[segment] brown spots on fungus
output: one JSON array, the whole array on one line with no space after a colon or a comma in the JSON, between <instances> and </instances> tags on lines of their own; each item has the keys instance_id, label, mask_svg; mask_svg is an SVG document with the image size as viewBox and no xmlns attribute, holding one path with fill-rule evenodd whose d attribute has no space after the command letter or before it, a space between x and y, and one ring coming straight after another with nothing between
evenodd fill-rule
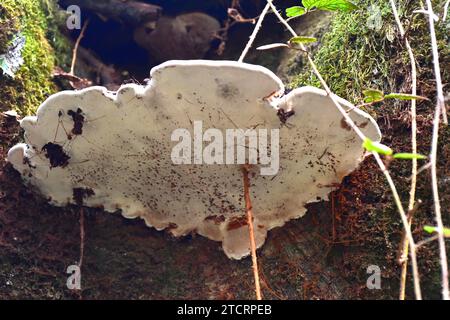
<instances>
[{"instance_id":1,"label":"brown spots on fungus","mask_svg":"<svg viewBox=\"0 0 450 320\"><path fill-rule=\"evenodd\" d=\"M74 188L73 191L73 199L76 204L81 206L83 203L84 199L91 197L95 195L95 193L92 189L88 188Z\"/></svg>"},{"instance_id":2,"label":"brown spots on fungus","mask_svg":"<svg viewBox=\"0 0 450 320\"><path fill-rule=\"evenodd\" d=\"M212 215L207 217L206 216L205 221L211 221L215 223L217 225L218 225L224 222L225 221L225 217L222 215L216 216L218 215Z\"/></svg>"},{"instance_id":3,"label":"brown spots on fungus","mask_svg":"<svg viewBox=\"0 0 450 320\"><path fill-rule=\"evenodd\" d=\"M80 108L78 108L76 112L72 110L70 110L68 111L68 115L72 117L74 124L74 126L71 132L75 135L81 135L82 133L83 126L85 119Z\"/></svg>"},{"instance_id":4,"label":"brown spots on fungus","mask_svg":"<svg viewBox=\"0 0 450 320\"><path fill-rule=\"evenodd\" d=\"M30 159L31 158L25 157L23 159L23 164L25 165L29 165L27 166L31 169L36 169L36 166L31 164Z\"/></svg>"},{"instance_id":5,"label":"brown spots on fungus","mask_svg":"<svg viewBox=\"0 0 450 320\"><path fill-rule=\"evenodd\" d=\"M367 122L364 122L360 124L358 124L358 127L362 129L366 128L369 123L369 121L365 121Z\"/></svg>"},{"instance_id":6,"label":"brown spots on fungus","mask_svg":"<svg viewBox=\"0 0 450 320\"><path fill-rule=\"evenodd\" d=\"M235 217L231 219L228 223L227 229L228 231L237 229L242 227L248 224L247 221L247 217L245 216L241 216L239 217Z\"/></svg>"},{"instance_id":7,"label":"brown spots on fungus","mask_svg":"<svg viewBox=\"0 0 450 320\"><path fill-rule=\"evenodd\" d=\"M52 143L48 143L42 147L42 151L45 151L45 157L49 159L51 167L52 168L61 167L63 168L67 166L70 158L64 151L61 145L56 144Z\"/></svg>"},{"instance_id":8,"label":"brown spots on fungus","mask_svg":"<svg viewBox=\"0 0 450 320\"><path fill-rule=\"evenodd\" d=\"M168 227L165 229L168 231L174 230L178 228L178 225L175 223L169 223Z\"/></svg>"},{"instance_id":9,"label":"brown spots on fungus","mask_svg":"<svg viewBox=\"0 0 450 320\"><path fill-rule=\"evenodd\" d=\"M351 131L351 126L349 125L348 124L345 118L342 118L340 123L341 127L342 128L348 131Z\"/></svg>"},{"instance_id":10,"label":"brown spots on fungus","mask_svg":"<svg viewBox=\"0 0 450 320\"><path fill-rule=\"evenodd\" d=\"M223 98L226 99L231 99L239 95L239 89L233 85L229 84L220 84L218 88L218 95Z\"/></svg>"},{"instance_id":11,"label":"brown spots on fungus","mask_svg":"<svg viewBox=\"0 0 450 320\"><path fill-rule=\"evenodd\" d=\"M286 123L288 119L289 118L295 114L295 111L293 110L286 111L282 108L281 108L277 110L277 115L280 120L282 124L286 124Z\"/></svg>"}]
</instances>

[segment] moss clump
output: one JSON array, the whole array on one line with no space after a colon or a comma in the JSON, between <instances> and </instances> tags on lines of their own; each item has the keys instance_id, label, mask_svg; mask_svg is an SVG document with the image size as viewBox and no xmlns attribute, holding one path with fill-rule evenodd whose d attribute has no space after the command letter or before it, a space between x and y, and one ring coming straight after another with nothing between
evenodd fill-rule
<instances>
[{"instance_id":1,"label":"moss clump","mask_svg":"<svg viewBox=\"0 0 450 320\"><path fill-rule=\"evenodd\" d=\"M5 51L14 35L20 32L25 36L26 40L25 46L22 52L24 63L13 79L5 75L0 75L0 110L7 110L13 109L24 115L33 113L48 95L55 92L56 88L51 79L51 74L56 63L62 63L56 57L55 51L47 37L51 32L53 37L52 42L60 45L58 49L63 50L62 40L57 40L59 36L51 23L52 12L56 12L54 4L44 0L3 0L0 6L0 50Z\"/></svg>"},{"instance_id":2,"label":"moss clump","mask_svg":"<svg viewBox=\"0 0 450 320\"><path fill-rule=\"evenodd\" d=\"M360 8L350 13L337 13L331 17L332 21L329 31L322 39L321 47L313 57L325 79L335 93L354 102L360 102L363 89L374 88L390 92L400 89L405 78L401 74L409 73L409 62L406 50L403 49L403 41L398 35L398 29L388 0L361 0L357 2ZM419 42L413 47L420 64L422 57L431 58L429 46L423 44L429 43L427 18L420 14L413 14L412 11L418 8L407 0L396 1L403 22L410 38ZM289 86L294 87L305 85L322 86L307 64L303 62L303 71L296 76ZM440 25L438 29L442 50L446 50L448 57L448 47L444 38L448 38L448 26ZM381 13L381 20L377 20L379 24L376 28L373 22ZM442 5L436 4L434 9L443 8L444 1L440 1Z\"/></svg>"},{"instance_id":3,"label":"moss clump","mask_svg":"<svg viewBox=\"0 0 450 320\"><path fill-rule=\"evenodd\" d=\"M357 100L361 97L361 93L365 88L372 87L387 91L391 91L393 84L390 76L391 70L391 63L389 59L395 52L395 47L391 45L397 29L388 0L379 1L369 0L362 0L358 2L360 9L349 13L337 13L331 17L332 21L329 30L322 39L321 47L313 57L320 71L333 91L339 95L352 100ZM322 86L305 61L305 70L293 80L290 86L295 87L305 85ZM382 15L378 23L378 27L374 26L375 17L377 11ZM404 1L396 1L402 6Z\"/></svg>"}]
</instances>

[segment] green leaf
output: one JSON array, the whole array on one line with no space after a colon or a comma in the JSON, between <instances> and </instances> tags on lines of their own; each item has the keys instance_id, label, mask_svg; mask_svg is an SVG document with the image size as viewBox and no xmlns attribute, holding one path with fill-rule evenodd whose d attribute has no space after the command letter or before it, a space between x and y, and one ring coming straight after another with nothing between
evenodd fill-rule
<instances>
[{"instance_id":1,"label":"green leaf","mask_svg":"<svg viewBox=\"0 0 450 320\"><path fill-rule=\"evenodd\" d=\"M306 9L303 7L299 6L295 6L286 9L286 15L289 19L290 18L298 17L305 14L306 13Z\"/></svg>"},{"instance_id":2,"label":"green leaf","mask_svg":"<svg viewBox=\"0 0 450 320\"><path fill-rule=\"evenodd\" d=\"M373 103L383 101L385 97L383 92L379 90L373 89L363 90L365 104L366 103Z\"/></svg>"},{"instance_id":3,"label":"green leaf","mask_svg":"<svg viewBox=\"0 0 450 320\"><path fill-rule=\"evenodd\" d=\"M289 46L285 43L274 43L272 44L264 45L256 48L256 50L268 50L276 48L289 48Z\"/></svg>"},{"instance_id":4,"label":"green leaf","mask_svg":"<svg viewBox=\"0 0 450 320\"><path fill-rule=\"evenodd\" d=\"M393 155L394 159L398 159L411 160L415 159L422 160L427 159L427 157L423 155L419 154L409 153L397 153Z\"/></svg>"},{"instance_id":5,"label":"green leaf","mask_svg":"<svg viewBox=\"0 0 450 320\"><path fill-rule=\"evenodd\" d=\"M426 231L426 232L431 234L432 233L438 232L437 231L437 227L430 226L426 225L428 226L424 226L424 231ZM444 226L444 236L446 237L450 237L450 228L445 228Z\"/></svg>"},{"instance_id":6,"label":"green leaf","mask_svg":"<svg viewBox=\"0 0 450 320\"><path fill-rule=\"evenodd\" d=\"M408 100L428 100L428 98L420 96L409 94L395 93L391 93L387 95L386 94L385 99L391 99Z\"/></svg>"},{"instance_id":7,"label":"green leaf","mask_svg":"<svg viewBox=\"0 0 450 320\"><path fill-rule=\"evenodd\" d=\"M389 147L380 143L372 141L371 139L367 138L366 138L363 143L363 147L368 151L372 152L376 152L376 153L389 156L393 154L393 150Z\"/></svg>"},{"instance_id":8,"label":"green leaf","mask_svg":"<svg viewBox=\"0 0 450 320\"><path fill-rule=\"evenodd\" d=\"M359 8L358 7L358 6L351 2L347 0L303 0L302 2L305 7L308 11L314 8L317 8L318 10L337 11L351 11Z\"/></svg>"},{"instance_id":9,"label":"green leaf","mask_svg":"<svg viewBox=\"0 0 450 320\"><path fill-rule=\"evenodd\" d=\"M434 227L426 225L426 226L423 227L424 231L426 231L427 233L431 233L430 234L435 232L436 231L436 227Z\"/></svg>"},{"instance_id":10,"label":"green leaf","mask_svg":"<svg viewBox=\"0 0 450 320\"><path fill-rule=\"evenodd\" d=\"M317 38L313 37L299 36L291 38L288 42L288 44L292 46L292 45L305 44L317 42Z\"/></svg>"}]
</instances>

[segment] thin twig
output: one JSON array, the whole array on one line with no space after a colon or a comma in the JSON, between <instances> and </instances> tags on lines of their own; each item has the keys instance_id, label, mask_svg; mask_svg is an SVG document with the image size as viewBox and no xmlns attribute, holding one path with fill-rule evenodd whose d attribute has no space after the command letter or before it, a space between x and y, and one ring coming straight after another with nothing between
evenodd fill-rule
<instances>
[{"instance_id":1,"label":"thin twig","mask_svg":"<svg viewBox=\"0 0 450 320\"><path fill-rule=\"evenodd\" d=\"M83 264L84 252L85 235L84 224L84 211L82 207L80 209L79 223L80 227L80 256L78 266L80 269L81 270Z\"/></svg>"},{"instance_id":2,"label":"thin twig","mask_svg":"<svg viewBox=\"0 0 450 320\"><path fill-rule=\"evenodd\" d=\"M418 248L418 249L426 244L430 243L436 240L438 240L439 236L440 235L436 234L431 237L421 241L417 243L416 247Z\"/></svg>"},{"instance_id":3,"label":"thin twig","mask_svg":"<svg viewBox=\"0 0 450 320\"><path fill-rule=\"evenodd\" d=\"M433 17L435 16L432 5L430 0L426 0L430 31L431 40L433 55L433 61L435 74L437 95L437 104L440 108L443 121L444 124L448 125L447 112L445 104L445 100L443 90L442 78L441 75L439 59L438 47Z\"/></svg>"},{"instance_id":4,"label":"thin twig","mask_svg":"<svg viewBox=\"0 0 450 320\"><path fill-rule=\"evenodd\" d=\"M420 281L416 256L416 247L408 221L407 216L403 208L400 197L398 193L392 178L386 167L381 159L379 154L375 152L372 152L381 170L384 174L389 184L391 190L398 210L409 242L411 247L410 253L413 271L413 276L416 299L422 299L420 287ZM339 103L320 73L309 52L306 52L310 64L315 74L321 83L324 89L344 118L349 126L354 130L361 140L365 140L366 138L362 131L358 127ZM280 14L274 5L272 0L267 0L271 7L273 12L284 26L288 29L292 36L297 37L296 33L292 28ZM300 47L306 51L306 49L302 43Z\"/></svg>"},{"instance_id":5,"label":"thin twig","mask_svg":"<svg viewBox=\"0 0 450 320\"><path fill-rule=\"evenodd\" d=\"M253 217L252 206L250 196L250 185L248 173L248 168L244 165L242 169L243 174L244 188L244 194L246 207L248 228L249 228L249 232L251 251L253 271L254 275L255 286L256 300L262 300L260 285L258 266L256 251L256 244L254 232L253 221Z\"/></svg>"},{"instance_id":6,"label":"thin twig","mask_svg":"<svg viewBox=\"0 0 450 320\"><path fill-rule=\"evenodd\" d=\"M403 231L402 237L401 244L402 242L401 248L403 248L399 257L399 262L402 266L404 261L408 259L408 255L407 253L409 249L409 244L407 240L406 241L406 236L404 232ZM419 200L415 202L413 209L409 210L407 214L411 226L411 222L419 208L422 203L422 202L419 198ZM406 249L405 246L406 244L408 244ZM399 300L403 300L405 299L401 299Z\"/></svg>"},{"instance_id":7,"label":"thin twig","mask_svg":"<svg viewBox=\"0 0 450 320\"><path fill-rule=\"evenodd\" d=\"M440 256L442 283L442 294L444 300L450 300L449 291L448 268L444 234L444 228L442 218L439 194L437 172L437 153L441 112L445 115L446 111L444 98L440 71L438 47L434 25L432 4L430 0L426 0L428 12L430 33L432 47L434 68L436 80L437 97L437 101L434 119L433 122L433 130L431 151L430 158L431 165L432 185L433 196L435 211L435 216L437 227ZM444 123L446 119L444 116Z\"/></svg>"},{"instance_id":8,"label":"thin twig","mask_svg":"<svg viewBox=\"0 0 450 320\"><path fill-rule=\"evenodd\" d=\"M447 1L444 6L444 13L442 21L443 20L444 23L446 20L448 11L450 3L450 0L447 0Z\"/></svg>"},{"instance_id":9,"label":"thin twig","mask_svg":"<svg viewBox=\"0 0 450 320\"><path fill-rule=\"evenodd\" d=\"M238 62L243 62L244 59L253 44L260 29L262 25L262 23L266 15L270 8L270 4L266 4L266 5L258 19L258 20L247 44L238 60Z\"/></svg>"},{"instance_id":10,"label":"thin twig","mask_svg":"<svg viewBox=\"0 0 450 320\"><path fill-rule=\"evenodd\" d=\"M417 96L417 70L415 57L408 39L405 35L405 31L399 16L396 5L394 0L390 0L390 2L396 22L400 32L401 37L404 39L410 61L411 68L412 88L412 95ZM405 299L406 282L408 261L409 242L405 235L401 246L402 250L401 258L402 264L400 291L399 297L401 301ZM415 197L417 184L418 166L418 161L414 158L412 161L412 171L411 180L410 197L408 207L409 214L408 221L411 228L413 216L412 212L415 206ZM412 153L417 155L417 122L416 101L414 98L411 102L411 135Z\"/></svg>"},{"instance_id":11,"label":"thin twig","mask_svg":"<svg viewBox=\"0 0 450 320\"><path fill-rule=\"evenodd\" d=\"M71 66L70 73L72 75L74 75L75 67L76 62L77 58L78 49L81 41L84 36L86 30L89 23L89 19L87 19L84 24L78 37L75 43L74 49L73 49Z\"/></svg>"},{"instance_id":12,"label":"thin twig","mask_svg":"<svg viewBox=\"0 0 450 320\"><path fill-rule=\"evenodd\" d=\"M401 273L400 290L399 297L400 300L405 300L406 292L406 285L408 261L409 246L409 242L406 236L404 231L402 237L401 246L402 250L399 260L402 268ZM421 202L419 201L415 203L413 208L409 210L408 214L408 218L409 226L411 227L414 216ZM416 251L418 247L416 243Z\"/></svg>"},{"instance_id":13,"label":"thin twig","mask_svg":"<svg viewBox=\"0 0 450 320\"><path fill-rule=\"evenodd\" d=\"M424 165L419 168L417 173L418 175L431 168L431 163L428 163ZM408 179L408 180L412 180L412 176L411 175Z\"/></svg>"},{"instance_id":14,"label":"thin twig","mask_svg":"<svg viewBox=\"0 0 450 320\"><path fill-rule=\"evenodd\" d=\"M80 238L80 243L79 258L78 267L81 274L82 264L83 266L84 252L85 237L84 222L84 211L81 203L80 205L79 218ZM78 293L79 300L83 300L83 292L81 288L80 289Z\"/></svg>"},{"instance_id":15,"label":"thin twig","mask_svg":"<svg viewBox=\"0 0 450 320\"><path fill-rule=\"evenodd\" d=\"M422 299L420 284L420 279L417 261L416 252L416 245L414 241L407 215L406 215L402 205L401 200L397 191L395 184L386 167L380 157L378 153L373 153L374 156L380 168L384 174L387 180L393 195L398 211L399 211L406 235L410 245L410 253L411 261L413 272L413 277L415 294L417 301Z\"/></svg>"}]
</instances>

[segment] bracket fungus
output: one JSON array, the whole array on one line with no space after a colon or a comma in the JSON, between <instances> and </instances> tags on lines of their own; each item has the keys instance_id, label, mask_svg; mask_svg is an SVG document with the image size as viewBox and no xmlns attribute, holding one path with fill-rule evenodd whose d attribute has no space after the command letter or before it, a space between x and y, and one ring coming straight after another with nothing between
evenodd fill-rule
<instances>
[{"instance_id":1,"label":"bracket fungus","mask_svg":"<svg viewBox=\"0 0 450 320\"><path fill-rule=\"evenodd\" d=\"M358 136L350 128L325 92L314 87L302 87L283 96L284 87L280 79L264 67L234 62L193 60L189 61L169 61L152 69L150 83L146 86L132 84L124 85L116 92L111 92L102 87L93 87L79 91L66 91L53 95L39 107L36 116L23 118L21 125L25 131L25 143L14 146L9 152L8 160L21 174L25 181L36 188L53 204L59 206L82 203L90 207L101 207L110 212L121 211L125 218L143 218L146 224L159 230L166 229L176 236L181 236L194 232L213 240L220 241L227 256L238 260L250 253L250 245L243 191L241 164L216 164L227 155L219 150L223 143L216 144L221 132L231 129L259 129L277 132L279 141L271 140L265 145L266 153L260 151L257 158L278 155L279 165L271 174L262 175L263 164L249 164L250 194L253 203L254 225L257 248L264 244L268 230L305 215L305 204L327 198L330 190L327 186L337 184L360 164L365 154ZM374 141L380 141L381 135L375 120L339 97L338 102L348 111L349 115L367 136ZM194 160L175 164L172 155L176 143L172 134L181 128L193 133L194 142L186 144L189 151L193 146ZM209 153L213 155L215 162L200 161ZM200 121L205 131L199 134L194 128ZM214 143L215 147L213 152L207 147ZM203 147L199 153L196 143Z\"/></svg>"}]
</instances>

